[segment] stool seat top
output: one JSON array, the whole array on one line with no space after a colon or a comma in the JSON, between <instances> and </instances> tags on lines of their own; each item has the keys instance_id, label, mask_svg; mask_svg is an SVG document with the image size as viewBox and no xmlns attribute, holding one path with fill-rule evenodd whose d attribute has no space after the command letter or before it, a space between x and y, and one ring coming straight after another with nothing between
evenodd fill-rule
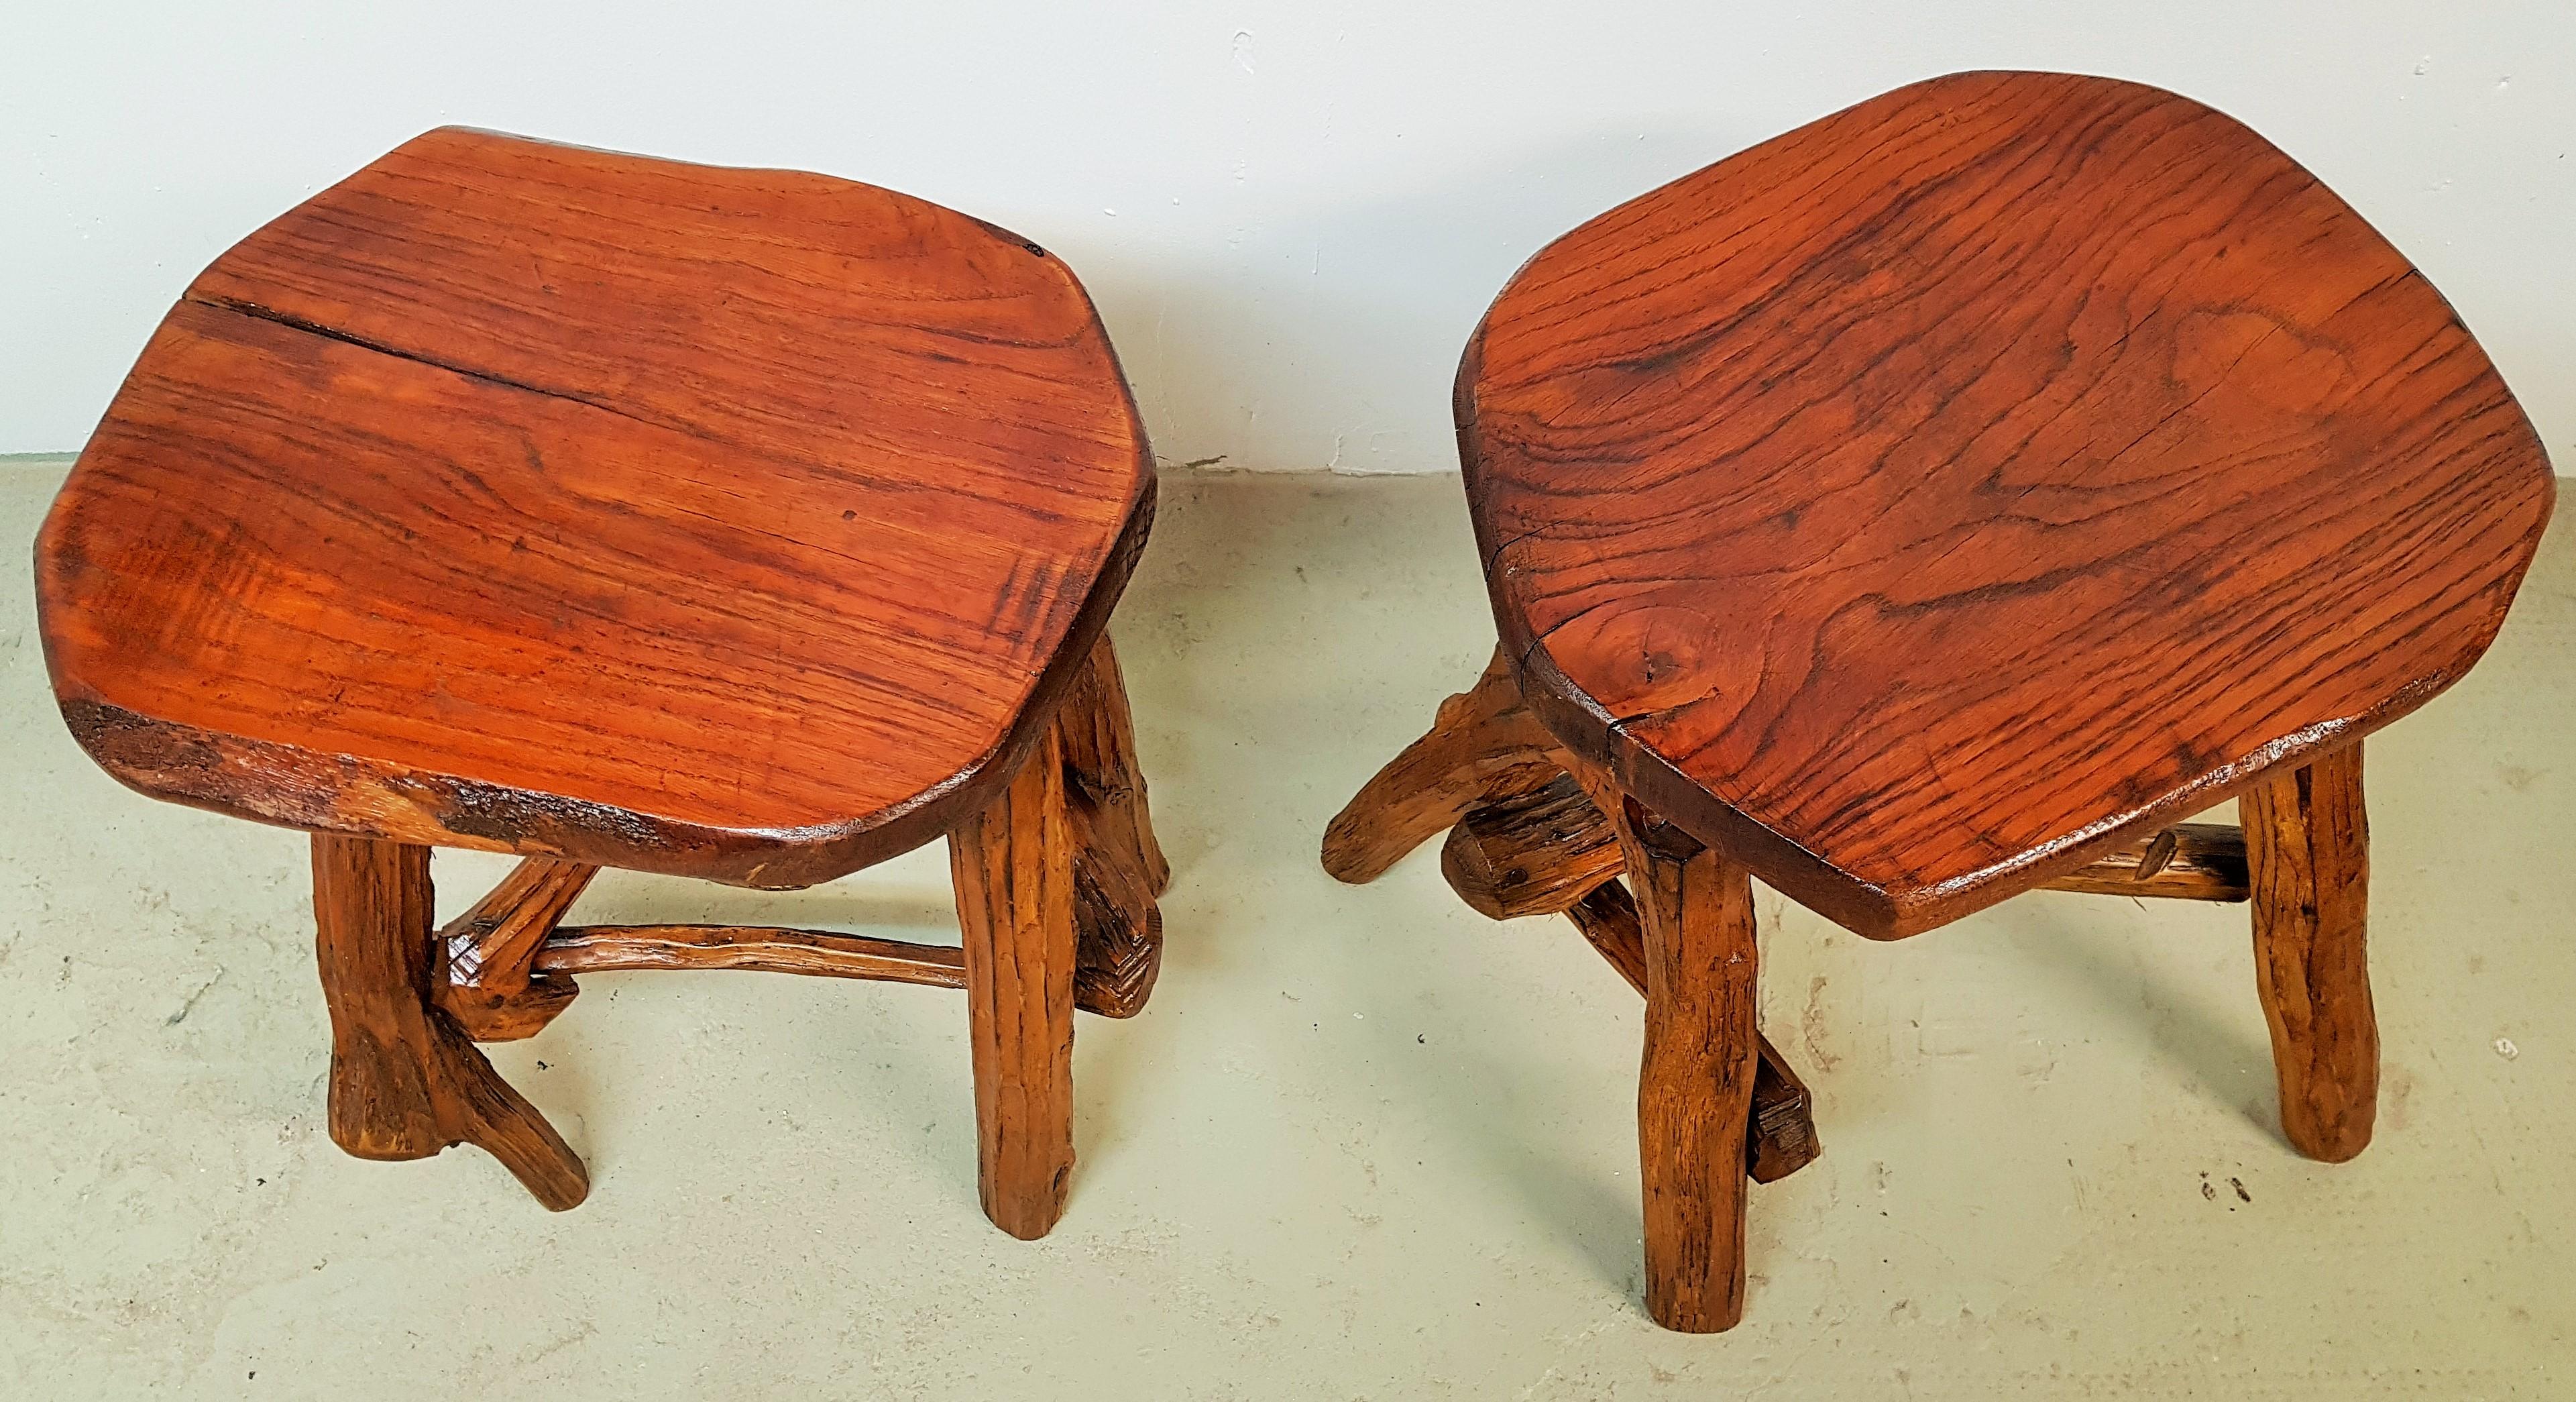
<instances>
[{"instance_id":1,"label":"stool seat top","mask_svg":"<svg viewBox=\"0 0 2576 1402\"><path fill-rule=\"evenodd\" d=\"M2059 74L1974 72L1919 83L1822 119L1617 207L1546 247L1512 279L1473 336L1458 378L1456 421L1496 619L1534 706L1568 746L1611 768L1625 790L1820 913L1873 937L1909 935L2054 878L2148 829L2219 802L2266 772L2355 740L2456 681L2494 637L2547 519L2554 486L2540 441L2480 348L2420 272L2318 180L2246 127L2193 101L2137 84Z\"/></svg>"},{"instance_id":2,"label":"stool seat top","mask_svg":"<svg viewBox=\"0 0 2576 1402\"><path fill-rule=\"evenodd\" d=\"M415 139L249 236L199 276L153 337L62 490L38 543L41 628L57 695L77 738L111 773L150 794L273 822L417 842L504 848L772 887L825 880L937 835L981 804L1038 736L1118 595L1152 517L1154 474L1145 437L1098 317L1069 269L1027 240L910 196L807 173L706 168L446 128Z\"/></svg>"}]
</instances>

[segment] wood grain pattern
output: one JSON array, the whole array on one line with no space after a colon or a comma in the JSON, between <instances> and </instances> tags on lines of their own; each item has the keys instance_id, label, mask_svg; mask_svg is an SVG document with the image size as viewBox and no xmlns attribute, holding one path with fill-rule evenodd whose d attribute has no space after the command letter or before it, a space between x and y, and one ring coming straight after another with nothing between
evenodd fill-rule
<instances>
[{"instance_id":1,"label":"wood grain pattern","mask_svg":"<svg viewBox=\"0 0 2576 1402\"><path fill-rule=\"evenodd\" d=\"M1740 1322L1745 1299L1745 1157L1758 1064L1756 936L1748 869L1629 803L1614 817L1642 924L1647 1006L1639 1097L1647 1310L1660 1325L1681 1332L1718 1332Z\"/></svg>"},{"instance_id":2,"label":"wood grain pattern","mask_svg":"<svg viewBox=\"0 0 2576 1402\"><path fill-rule=\"evenodd\" d=\"M2146 841L2135 843L2047 883L2045 889L2096 894L2235 902L2247 900L2249 894L2246 843L2242 830L2234 825L2185 823L2162 829Z\"/></svg>"},{"instance_id":3,"label":"wood grain pattern","mask_svg":"<svg viewBox=\"0 0 2576 1402\"><path fill-rule=\"evenodd\" d=\"M501 1161L548 1209L562 1211L579 1204L589 1191L586 1169L550 1125L495 1073L469 1039L432 1005L432 893L428 848L321 833L312 839L318 962L331 1020L333 1042L327 1117L332 1140L351 1155L375 1160L430 1157L456 1142L474 1143Z\"/></svg>"},{"instance_id":4,"label":"wood grain pattern","mask_svg":"<svg viewBox=\"0 0 2576 1402\"><path fill-rule=\"evenodd\" d=\"M1746 1147L1746 1173L1755 1183L1775 1182L1814 1161L1822 1153L1813 1118L1813 1096L1784 1055L1765 1036L1756 1034L1758 1055ZM1647 992L1646 960L1641 918L1633 898L1621 881L1614 879L1598 885L1564 912L1592 947L1641 996Z\"/></svg>"},{"instance_id":5,"label":"wood grain pattern","mask_svg":"<svg viewBox=\"0 0 2576 1402\"><path fill-rule=\"evenodd\" d=\"M640 970L742 970L897 982L954 988L966 986L961 949L810 929L682 924L563 926L546 937L534 960L537 970L556 975Z\"/></svg>"},{"instance_id":6,"label":"wood grain pattern","mask_svg":"<svg viewBox=\"0 0 2576 1402\"><path fill-rule=\"evenodd\" d=\"M1152 517L1152 462L1108 341L1072 273L1026 240L921 200L819 175L705 168L450 129L419 137L257 232L201 274L153 338L61 493L39 541L39 614L53 682L76 736L111 773L149 793L266 821L783 887L826 880L930 839L979 810L1030 749L1099 633Z\"/></svg>"},{"instance_id":7,"label":"wood grain pattern","mask_svg":"<svg viewBox=\"0 0 2576 1402\"><path fill-rule=\"evenodd\" d=\"M2357 743L2259 783L2238 800L2251 872L2253 925L2258 986L2271 1033L2284 1132L2295 1148L2314 1159L2342 1163L2366 1148L2374 1128L2378 1074L2378 1039L2366 961L2368 846L2361 749Z\"/></svg>"},{"instance_id":8,"label":"wood grain pattern","mask_svg":"<svg viewBox=\"0 0 2576 1402\"><path fill-rule=\"evenodd\" d=\"M1470 907L1494 920L1563 912L1622 869L1621 853L1611 827L1572 776L1562 774L1542 787L1509 794L1468 811L1451 830L1442 851L1442 872L1449 885Z\"/></svg>"},{"instance_id":9,"label":"wood grain pattern","mask_svg":"<svg viewBox=\"0 0 2576 1402\"><path fill-rule=\"evenodd\" d=\"M434 971L434 1002L476 1042L531 1038L569 1007L580 990L568 975L535 973L531 965L542 943L597 874L597 866L535 856L522 861L496 887L438 933L440 956Z\"/></svg>"},{"instance_id":10,"label":"wood grain pattern","mask_svg":"<svg viewBox=\"0 0 2576 1402\"><path fill-rule=\"evenodd\" d=\"M1610 211L1545 248L1510 281L1472 338L1458 377L1457 426L1497 621L1536 710L1566 746L1611 770L1621 788L1820 913L1874 938L1913 934L2034 886L2403 714L2458 678L2492 640L2550 511L2553 484L2540 442L2478 346L2434 289L2352 209L2260 136L2200 104L2134 83L2054 74L1974 72L1916 84L1798 129Z\"/></svg>"},{"instance_id":11,"label":"wood grain pattern","mask_svg":"<svg viewBox=\"0 0 2576 1402\"><path fill-rule=\"evenodd\" d=\"M987 1216L1008 1234L1027 1240L1046 1235L1063 1211L1074 1157L1071 1129L1071 1060L1074 968L1076 961L1073 864L1067 824L1062 742L1053 730L994 801L949 836L963 944L979 1144L979 1191Z\"/></svg>"}]
</instances>

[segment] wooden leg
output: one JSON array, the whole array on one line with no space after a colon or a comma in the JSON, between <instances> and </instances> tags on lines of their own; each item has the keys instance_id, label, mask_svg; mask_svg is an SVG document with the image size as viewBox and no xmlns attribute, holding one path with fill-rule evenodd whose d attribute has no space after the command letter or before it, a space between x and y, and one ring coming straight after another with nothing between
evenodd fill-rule
<instances>
[{"instance_id":1,"label":"wooden leg","mask_svg":"<svg viewBox=\"0 0 2576 1402\"><path fill-rule=\"evenodd\" d=\"M2329 1163L2349 1160L2367 1146L2374 1126L2378 1069L2377 1033L2366 965L2367 833L2360 746L2355 744L2292 772L2266 780L2239 797L2249 871L2258 985L2272 1038L2285 1135L2303 1154Z\"/></svg>"},{"instance_id":2,"label":"wooden leg","mask_svg":"<svg viewBox=\"0 0 2576 1402\"><path fill-rule=\"evenodd\" d=\"M1074 1158L1071 1130L1073 981L1077 950L1072 863L1061 736L1052 729L1000 797L950 835L952 867L962 933L979 1143L979 1191L986 1214L998 1227L1021 1240L1043 1237L1062 1213Z\"/></svg>"},{"instance_id":3,"label":"wooden leg","mask_svg":"<svg viewBox=\"0 0 2576 1402\"><path fill-rule=\"evenodd\" d=\"M1814 1122L1812 1095L1785 1056L1764 1036L1757 1036L1758 1058L1745 1151L1747 1174L1756 1183L1776 1182L1813 1162L1822 1152ZM1646 958L1639 911L1623 883L1615 878L1597 886L1565 912L1585 939L1641 996L1647 992Z\"/></svg>"},{"instance_id":4,"label":"wooden leg","mask_svg":"<svg viewBox=\"0 0 2576 1402\"><path fill-rule=\"evenodd\" d=\"M355 1157L396 1160L428 1157L457 1142L473 1143L494 1155L549 1209L561 1211L579 1204L588 1192L587 1170L547 1122L495 1073L466 1036L432 1005L432 895L428 847L317 833L313 849L319 965L335 1039L328 1097L329 1130L335 1142Z\"/></svg>"},{"instance_id":5,"label":"wooden leg","mask_svg":"<svg viewBox=\"0 0 2576 1402\"><path fill-rule=\"evenodd\" d=\"M1358 884L1375 880L1411 849L1458 822L1473 806L1549 782L1561 767L1548 755L1555 742L1524 705L1509 659L1499 651L1475 687L1442 703L1434 727L1375 775L1329 824L1322 848L1323 865L1338 880Z\"/></svg>"},{"instance_id":6,"label":"wooden leg","mask_svg":"<svg viewBox=\"0 0 2576 1402\"><path fill-rule=\"evenodd\" d=\"M1648 1310L1657 1323L1679 1332L1725 1331L1741 1319L1745 1293L1746 1148L1758 1062L1756 938L1748 870L1627 802L1615 821L1643 924L1647 1007L1639 1103Z\"/></svg>"},{"instance_id":7,"label":"wooden leg","mask_svg":"<svg viewBox=\"0 0 2576 1402\"><path fill-rule=\"evenodd\" d=\"M1565 772L1549 784L1473 808L1452 830L1443 852L1442 870L1453 890L1473 908L1495 919L1561 912L1641 996L1646 992L1644 941L1637 906L1618 876L1625 863L1615 831L1577 779ZM1757 1183L1777 1182L1820 1156L1809 1090L1766 1037L1761 1037L1746 1155L1747 1172Z\"/></svg>"},{"instance_id":8,"label":"wooden leg","mask_svg":"<svg viewBox=\"0 0 2576 1402\"><path fill-rule=\"evenodd\" d=\"M1057 725L1063 737L1065 766L1080 796L1104 815L1099 824L1101 840L1132 859L1144 873L1153 895L1160 896L1170 883L1170 867L1154 835L1148 809L1145 780L1134 750L1131 710L1117 658L1108 635L1101 635L1059 714Z\"/></svg>"},{"instance_id":9,"label":"wooden leg","mask_svg":"<svg viewBox=\"0 0 2576 1402\"><path fill-rule=\"evenodd\" d=\"M1114 651L1104 634L1058 712L1072 833L1078 949L1076 996L1079 1007L1105 1016L1128 1017L1142 1010L1159 973L1163 926L1155 899L1168 887L1171 872L1152 830L1143 775L1135 755L1129 706Z\"/></svg>"}]
</instances>

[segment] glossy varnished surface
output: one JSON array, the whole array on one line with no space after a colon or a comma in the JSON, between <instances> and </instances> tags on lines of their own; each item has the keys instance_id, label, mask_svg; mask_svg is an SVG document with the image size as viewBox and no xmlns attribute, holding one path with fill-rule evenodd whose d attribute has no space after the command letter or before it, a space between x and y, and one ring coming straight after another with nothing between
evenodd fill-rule
<instances>
[{"instance_id":1,"label":"glossy varnished surface","mask_svg":"<svg viewBox=\"0 0 2576 1402\"><path fill-rule=\"evenodd\" d=\"M2552 487L2541 445L2485 357L2436 291L2350 208L2263 139L2220 113L2150 87L2061 75L1981 73L1920 83L1819 121L1617 208L1550 245L1513 279L1472 339L1458 386L1462 450L1498 621L1537 709L1569 745L1609 764L1630 792L1837 921L1874 936L1911 934L2071 870L2139 830L2214 803L2269 768L2333 747L2409 710L2464 673L2494 635L2548 515Z\"/></svg>"},{"instance_id":2,"label":"glossy varnished surface","mask_svg":"<svg viewBox=\"0 0 2576 1402\"><path fill-rule=\"evenodd\" d=\"M1152 512L1151 461L1107 340L1073 275L1031 243L917 199L818 175L696 167L447 129L420 137L256 233L201 275L153 339L62 493L39 544L39 590L48 656L67 717L91 753L128 782L165 797L308 827L537 851L773 886L820 880L931 837L979 808L1037 732L1116 596Z\"/></svg>"}]
</instances>

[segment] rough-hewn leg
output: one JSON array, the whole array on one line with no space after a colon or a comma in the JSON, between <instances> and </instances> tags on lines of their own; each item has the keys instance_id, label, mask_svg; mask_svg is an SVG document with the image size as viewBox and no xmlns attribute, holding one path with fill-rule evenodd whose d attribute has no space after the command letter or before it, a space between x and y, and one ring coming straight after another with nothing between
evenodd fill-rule
<instances>
[{"instance_id":1,"label":"rough-hewn leg","mask_svg":"<svg viewBox=\"0 0 2576 1402\"><path fill-rule=\"evenodd\" d=\"M979 1143L979 1191L988 1218L1015 1238L1034 1239L1047 1233L1063 1211L1074 1157L1071 1131L1073 983L1077 951L1072 846L1067 818L1061 736L1051 729L1019 773L987 808L950 834L951 858L962 932Z\"/></svg>"},{"instance_id":2,"label":"rough-hewn leg","mask_svg":"<svg viewBox=\"0 0 2576 1402\"><path fill-rule=\"evenodd\" d=\"M1814 1124L1812 1094L1783 1054L1764 1036L1759 1036L1757 1068L1745 1152L1746 1171L1755 1183L1774 1183L1819 1158L1822 1148ZM1646 958L1638 908L1623 883L1615 878L1595 887L1565 912L1585 938L1641 996L1647 992Z\"/></svg>"},{"instance_id":3,"label":"rough-hewn leg","mask_svg":"<svg viewBox=\"0 0 2576 1402\"><path fill-rule=\"evenodd\" d=\"M589 1189L585 1167L545 1120L495 1073L465 1035L432 1005L432 894L427 847L320 833L312 839L320 972L334 1033L327 1113L332 1139L353 1156L374 1159L422 1159L458 1142L472 1143L496 1156L549 1210L565 1210L581 1202Z\"/></svg>"},{"instance_id":4,"label":"rough-hewn leg","mask_svg":"<svg viewBox=\"0 0 2576 1402\"><path fill-rule=\"evenodd\" d=\"M438 933L439 958L434 968L436 1004L476 1041L515 1040L533 1036L570 1005L579 990L570 974L533 974L531 965L541 945L598 872L598 867L544 856L524 859L497 887Z\"/></svg>"},{"instance_id":5,"label":"rough-hewn leg","mask_svg":"<svg viewBox=\"0 0 2576 1402\"><path fill-rule=\"evenodd\" d=\"M1101 842L1132 854L1156 897L1169 887L1170 869L1151 826L1145 779L1135 754L1131 710L1119 664L1108 635L1101 635L1060 710L1057 725L1063 737L1065 765L1081 796L1104 815L1098 825Z\"/></svg>"},{"instance_id":6,"label":"rough-hewn leg","mask_svg":"<svg viewBox=\"0 0 2576 1402\"><path fill-rule=\"evenodd\" d=\"M1476 805L1549 782L1560 766L1548 755L1554 740L1524 705L1509 659L1499 651L1473 689L1442 702L1434 726L1374 776L1329 824L1321 851L1326 870L1337 879L1356 884L1374 880L1417 845L1453 825Z\"/></svg>"},{"instance_id":7,"label":"rough-hewn leg","mask_svg":"<svg viewBox=\"0 0 2576 1402\"><path fill-rule=\"evenodd\" d=\"M1745 1291L1745 1155L1758 1062L1756 938L1748 870L1627 802L1615 820L1643 924L1647 1009L1639 1104L1648 1311L1660 1325L1682 1332L1722 1332L1741 1320Z\"/></svg>"},{"instance_id":8,"label":"rough-hewn leg","mask_svg":"<svg viewBox=\"0 0 2576 1402\"><path fill-rule=\"evenodd\" d=\"M1143 1010L1158 977L1163 940L1163 920L1143 870L1095 837L1097 811L1078 799L1068 799L1068 818L1075 851L1073 867L1077 937L1076 1002L1082 1010L1115 1018L1131 1017Z\"/></svg>"},{"instance_id":9,"label":"rough-hewn leg","mask_svg":"<svg viewBox=\"0 0 2576 1402\"><path fill-rule=\"evenodd\" d=\"M1143 1008L1158 975L1163 931L1156 899L1169 885L1170 869L1152 831L1143 774L1135 756L1130 710L1114 651L1106 635L1100 638L1058 713L1075 852L1074 874L1079 953L1075 988L1079 1007L1111 1017L1130 1017Z\"/></svg>"},{"instance_id":10,"label":"rough-hewn leg","mask_svg":"<svg viewBox=\"0 0 2576 1402\"><path fill-rule=\"evenodd\" d=\"M2374 1125L2378 1071L2377 1031L2366 966L2367 834L2359 743L2267 780L2239 797L2249 870L2257 976L2273 1044L2284 1132L2301 1153L2330 1163L2351 1159L2368 1144Z\"/></svg>"}]
</instances>

